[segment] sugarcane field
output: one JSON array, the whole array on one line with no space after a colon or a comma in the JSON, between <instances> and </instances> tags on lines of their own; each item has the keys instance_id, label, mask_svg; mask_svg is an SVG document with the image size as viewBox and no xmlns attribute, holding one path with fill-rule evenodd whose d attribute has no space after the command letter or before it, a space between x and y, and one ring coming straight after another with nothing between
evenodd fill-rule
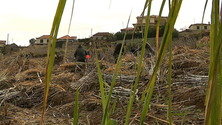
<instances>
[{"instance_id":1,"label":"sugarcane field","mask_svg":"<svg viewBox=\"0 0 222 125\"><path fill-rule=\"evenodd\" d=\"M78 107L78 112L79 116L78 125L94 125L101 124L103 116L103 110L96 58L98 58L105 93L108 95L117 65L113 53L118 42L102 43L95 45L93 42L91 46L87 43L78 42L68 46L66 58L64 58L65 53L63 49L57 49L55 53L55 58L51 76L44 120L44 124L48 125L55 124L72 124L73 120L76 91L79 90ZM9 53L1 56L0 65L0 124L5 125L18 125L23 124L27 125L34 124L39 124L42 112L46 78L45 80L46 72L47 46L31 45L15 53ZM190 35L183 35L176 39L173 39L171 87L172 119L174 125L178 125L182 124L187 125L199 125L204 124L205 100L205 96L208 85L208 76L210 60L210 36L206 35L198 39L194 38ZM118 73L115 79L110 102L109 113L109 117L116 120L119 125L124 124L129 100L131 96L137 75L140 60L141 50L133 54L130 50L130 46L137 40L127 40L125 50L122 56ZM144 122L145 125L154 125L158 124L162 125L169 124L167 117L168 109L168 83L169 61L169 49L165 54L156 78L152 97L149 105L149 109ZM154 54L146 49L142 63L138 86L135 92L135 99L132 107L129 124L136 125L140 123L141 112L143 107L141 100L143 93L146 89L155 68L156 60L156 41L148 38L147 43L152 47ZM74 54L80 43L88 52L87 62L77 62ZM138 44L135 48L140 48Z\"/></svg>"}]
</instances>

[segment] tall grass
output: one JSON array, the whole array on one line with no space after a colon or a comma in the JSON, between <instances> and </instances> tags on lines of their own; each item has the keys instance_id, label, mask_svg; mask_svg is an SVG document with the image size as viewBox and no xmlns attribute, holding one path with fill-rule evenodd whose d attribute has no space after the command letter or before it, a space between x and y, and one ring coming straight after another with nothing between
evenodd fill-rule
<instances>
[{"instance_id":1,"label":"tall grass","mask_svg":"<svg viewBox=\"0 0 222 125\"><path fill-rule=\"evenodd\" d=\"M66 2L66 0L60 0L58 5L56 13L54 19L50 35L48 46L48 50L46 63L46 67L45 84L44 96L43 105L42 114L40 123L41 125L43 124L43 120L47 103L47 99L49 91L49 88L53 66L55 55L55 49L57 36L59 29L60 24L62 15L63 13Z\"/></svg>"},{"instance_id":2,"label":"tall grass","mask_svg":"<svg viewBox=\"0 0 222 125\"><path fill-rule=\"evenodd\" d=\"M98 58L97 51L95 48L96 56L96 61L98 72L99 82L100 86L100 90L102 101L103 110L103 114L105 114L106 106L106 100L107 102L106 98L106 94L104 90L103 79L102 80L102 75L99 63ZM104 119L106 119L105 123L106 122L107 122L108 117L104 116Z\"/></svg>"},{"instance_id":3,"label":"tall grass","mask_svg":"<svg viewBox=\"0 0 222 125\"><path fill-rule=\"evenodd\" d=\"M78 123L78 102L79 94L79 90L77 86L76 96L75 101L74 114L74 116L73 125L77 125Z\"/></svg>"},{"instance_id":4,"label":"tall grass","mask_svg":"<svg viewBox=\"0 0 222 125\"><path fill-rule=\"evenodd\" d=\"M221 53L222 37L222 33L221 14L220 16L221 11L220 4L220 0L212 0L212 4L211 23L211 30L210 37L211 35L210 42L211 40L210 47L211 45L210 64L208 86L206 96L206 100L205 119L205 124L207 125L212 124L214 125L219 124L217 125L221 124L221 101L222 79L221 60Z\"/></svg>"},{"instance_id":5,"label":"tall grass","mask_svg":"<svg viewBox=\"0 0 222 125\"><path fill-rule=\"evenodd\" d=\"M176 21L178 15L182 2L182 0L173 0L171 1L169 0L169 13L167 21L166 26L163 37L160 48L157 59L153 74L152 75L150 82L149 82L145 91L142 96L142 97L141 101L143 102L145 98L145 93L146 95L146 99L150 96L152 95L152 88L155 82L155 79L158 71L160 67L161 61L162 63L163 57L164 55L169 42L169 40L171 44L170 45L172 48L172 33L174 29L174 25ZM171 102L170 98L171 92L170 88L169 89L169 106L168 111L169 115L168 115L170 123L171 124L172 124L171 115ZM141 119L142 123L144 119L144 114L145 116L148 110L149 105L149 101L147 101L145 100L144 104L144 108L142 108L147 110L145 112L144 110L142 115L143 119ZM168 82L169 86L168 87L170 87L171 83L170 85L171 79L171 60L172 56L170 53L169 66L170 71L169 73ZM147 91L150 90L150 91L148 94ZM169 52L172 53L172 50ZM161 16L160 14L159 16Z\"/></svg>"},{"instance_id":6,"label":"tall grass","mask_svg":"<svg viewBox=\"0 0 222 125\"><path fill-rule=\"evenodd\" d=\"M142 47L142 51L139 64L137 73L137 77L135 82L133 94L134 95L130 96L130 99L128 105L127 112L126 116L125 125L128 125L129 123L129 118L131 114L132 107L135 97L136 90L138 85L140 75L142 64L145 51L145 45L147 40L148 32L150 16L151 6L152 0L146 0L146 1L143 11L141 15L143 16L144 13L146 8L147 8L148 5L147 15L146 24L144 35L144 38Z\"/></svg>"},{"instance_id":7,"label":"tall grass","mask_svg":"<svg viewBox=\"0 0 222 125\"><path fill-rule=\"evenodd\" d=\"M68 32L67 35L69 35L71 24L73 15L74 9L75 0L73 0L72 10L71 13L70 20L68 28ZM63 61L65 64L67 57L66 59L67 55L68 42L68 38L67 36L65 48L65 52Z\"/></svg>"},{"instance_id":8,"label":"tall grass","mask_svg":"<svg viewBox=\"0 0 222 125\"><path fill-rule=\"evenodd\" d=\"M205 14L208 1L209 0L206 0L203 13L202 18L201 24L203 25L204 18ZM201 36L200 36L202 39L202 32L203 26L201 26Z\"/></svg>"},{"instance_id":9,"label":"tall grass","mask_svg":"<svg viewBox=\"0 0 222 125\"><path fill-rule=\"evenodd\" d=\"M109 117L108 114L109 111L108 110L110 103L112 93L114 85L115 85L115 81L119 71L121 65L122 53L123 49L124 45L123 47L125 40L127 31L125 31L125 34L123 39L122 44L119 55L117 62L116 67L114 74L114 75L111 85L108 96L106 98L105 107L105 111L103 112L104 114L103 113L102 125L105 123L107 123L109 118L107 117ZM132 11L131 11L129 16L127 24L127 29L129 24L129 23ZM99 74L99 77L101 77L101 74ZM96 59L98 59L97 57ZM100 84L102 84L101 82ZM110 120L112 121L114 120ZM113 122L109 122L111 123Z\"/></svg>"},{"instance_id":10,"label":"tall grass","mask_svg":"<svg viewBox=\"0 0 222 125\"><path fill-rule=\"evenodd\" d=\"M161 61L162 63L163 57L164 55L169 42L171 38L170 39L170 34L172 34L172 30L173 32L175 21L176 23L177 16L179 12L180 7L182 3L182 0L173 0L172 3L173 3L171 7L170 8L170 13L169 13L167 22L163 37L160 48L157 59L153 74L152 75L151 79L146 88L145 92L142 96L141 102L142 101L144 101L145 95L148 90L151 86L151 85L155 83L155 79L158 71L160 67Z\"/></svg>"},{"instance_id":11,"label":"tall grass","mask_svg":"<svg viewBox=\"0 0 222 125\"><path fill-rule=\"evenodd\" d=\"M156 38L156 57L158 55L159 45L159 29L161 17L162 13L166 0L163 0L161 6L159 13L158 22L157 20L157 25Z\"/></svg>"}]
</instances>

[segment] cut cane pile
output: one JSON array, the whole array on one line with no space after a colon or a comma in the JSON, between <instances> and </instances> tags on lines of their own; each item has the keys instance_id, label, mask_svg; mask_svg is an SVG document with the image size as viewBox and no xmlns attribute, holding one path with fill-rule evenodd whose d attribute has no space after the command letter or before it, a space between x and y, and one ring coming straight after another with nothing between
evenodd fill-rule
<instances>
[{"instance_id":1,"label":"cut cane pile","mask_svg":"<svg viewBox=\"0 0 222 125\"><path fill-rule=\"evenodd\" d=\"M47 109L44 120L45 124L70 124L73 120L76 87L79 87L80 91L79 106L79 124L100 124L102 117L102 106L96 65L95 60L91 59L87 64L81 64L73 62L67 63L62 63L63 56L61 54L56 57L51 79L47 105ZM34 57L26 58L25 56L17 54L6 57L0 61L0 89L0 124L37 124L40 120L44 93L45 81L45 75L46 57ZM203 115L204 107L205 89L210 59L210 55L209 48L194 50L184 47L177 47L173 49L172 68L172 94L173 118L174 124L180 124L185 114L186 114L185 124L195 123L198 124L202 124L204 116ZM127 53L123 58L118 77L114 90L112 104L118 95L116 110L109 115L111 117L117 120L120 125L124 122L125 114L131 88L135 81L139 63L139 57ZM160 69L156 82L152 100L151 101L151 107L145 122L149 124L155 124L157 119L160 124L166 124L168 92L167 80L168 68L168 54L166 54ZM143 59L141 75L137 92L138 101L135 101L131 119L133 124L138 124L139 115L142 108L139 104L139 100L143 91L148 83L155 65L155 57ZM109 90L110 81L117 65L103 60L99 61L106 87L107 93ZM80 67L85 67L85 70L84 70ZM193 116L199 116L197 118Z\"/></svg>"}]
</instances>

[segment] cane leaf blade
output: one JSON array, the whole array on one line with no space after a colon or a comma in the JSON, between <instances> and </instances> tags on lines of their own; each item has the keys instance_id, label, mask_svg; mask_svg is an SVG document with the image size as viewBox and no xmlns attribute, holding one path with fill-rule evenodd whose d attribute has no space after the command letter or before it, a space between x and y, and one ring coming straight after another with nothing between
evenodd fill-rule
<instances>
[{"instance_id":1,"label":"cane leaf blade","mask_svg":"<svg viewBox=\"0 0 222 125\"><path fill-rule=\"evenodd\" d=\"M47 99L49 91L50 82L51 78L51 75L53 67L55 55L55 50L57 35L58 33L61 20L64 9L65 8L66 0L60 0L58 4L57 10L54 19L53 24L51 30L48 46L48 50L46 64L46 69L45 84L44 97L43 102L43 106L41 119L40 123L41 125L43 124L43 120L47 103Z\"/></svg>"}]
</instances>

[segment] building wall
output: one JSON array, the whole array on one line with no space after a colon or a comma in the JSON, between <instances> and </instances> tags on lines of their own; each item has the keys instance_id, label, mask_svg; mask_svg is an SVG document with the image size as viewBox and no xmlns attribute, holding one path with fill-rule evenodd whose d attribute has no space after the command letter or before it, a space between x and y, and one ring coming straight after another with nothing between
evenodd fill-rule
<instances>
[{"instance_id":1,"label":"building wall","mask_svg":"<svg viewBox=\"0 0 222 125\"><path fill-rule=\"evenodd\" d=\"M137 26L136 30L139 31L140 31L145 28L146 21L146 17L142 18L143 17L138 17L137 20ZM150 21L149 22L151 26L156 26L158 19L157 17L150 17ZM165 24L167 20L167 18L163 17L161 17L160 24L160 26ZM134 27L135 29L135 24Z\"/></svg>"},{"instance_id":2,"label":"building wall","mask_svg":"<svg viewBox=\"0 0 222 125\"><path fill-rule=\"evenodd\" d=\"M189 28L192 30L201 30L201 25L193 25ZM209 25L203 25L202 29L205 30L210 30L211 28L211 26Z\"/></svg>"},{"instance_id":3,"label":"building wall","mask_svg":"<svg viewBox=\"0 0 222 125\"><path fill-rule=\"evenodd\" d=\"M6 44L0 44L0 48L1 48Z\"/></svg>"},{"instance_id":4,"label":"building wall","mask_svg":"<svg viewBox=\"0 0 222 125\"><path fill-rule=\"evenodd\" d=\"M155 23L155 18L150 18L150 23Z\"/></svg>"},{"instance_id":5,"label":"building wall","mask_svg":"<svg viewBox=\"0 0 222 125\"><path fill-rule=\"evenodd\" d=\"M142 24L140 23L145 24L146 22L146 18L144 17L145 18L139 17L137 19L137 24ZM150 23L156 24L158 20L158 18L150 17ZM162 26L167 20L167 18L161 18L160 23Z\"/></svg>"},{"instance_id":6,"label":"building wall","mask_svg":"<svg viewBox=\"0 0 222 125\"><path fill-rule=\"evenodd\" d=\"M47 44L48 43L48 39L36 39L36 44ZM43 40L43 43L41 43L41 40Z\"/></svg>"},{"instance_id":7,"label":"building wall","mask_svg":"<svg viewBox=\"0 0 222 125\"><path fill-rule=\"evenodd\" d=\"M137 20L137 24L141 24L146 23L146 17L141 18L143 17L138 17Z\"/></svg>"},{"instance_id":8,"label":"building wall","mask_svg":"<svg viewBox=\"0 0 222 125\"><path fill-rule=\"evenodd\" d=\"M56 48L65 48L66 44L66 40L57 40L56 44ZM69 39L71 40L68 40L68 45L74 43L75 42L76 43L73 39Z\"/></svg>"},{"instance_id":9,"label":"building wall","mask_svg":"<svg viewBox=\"0 0 222 125\"><path fill-rule=\"evenodd\" d=\"M209 24L207 27L207 30L211 30L211 26Z\"/></svg>"},{"instance_id":10,"label":"building wall","mask_svg":"<svg viewBox=\"0 0 222 125\"><path fill-rule=\"evenodd\" d=\"M66 39L57 39L57 42L62 42L60 41L65 42L67 41ZM77 42L77 40L75 39L69 39L68 38L68 42Z\"/></svg>"},{"instance_id":11,"label":"building wall","mask_svg":"<svg viewBox=\"0 0 222 125\"><path fill-rule=\"evenodd\" d=\"M106 40L107 38L108 37L100 36L93 36L93 40Z\"/></svg>"},{"instance_id":12,"label":"building wall","mask_svg":"<svg viewBox=\"0 0 222 125\"><path fill-rule=\"evenodd\" d=\"M19 47L17 45L11 44L13 45L6 45L5 48L5 53L11 53L19 51Z\"/></svg>"},{"instance_id":13,"label":"building wall","mask_svg":"<svg viewBox=\"0 0 222 125\"><path fill-rule=\"evenodd\" d=\"M65 47L66 41L57 41L56 44L56 48L64 48Z\"/></svg>"},{"instance_id":14,"label":"building wall","mask_svg":"<svg viewBox=\"0 0 222 125\"><path fill-rule=\"evenodd\" d=\"M142 22L142 23L146 23L146 18L141 18Z\"/></svg>"}]
</instances>

